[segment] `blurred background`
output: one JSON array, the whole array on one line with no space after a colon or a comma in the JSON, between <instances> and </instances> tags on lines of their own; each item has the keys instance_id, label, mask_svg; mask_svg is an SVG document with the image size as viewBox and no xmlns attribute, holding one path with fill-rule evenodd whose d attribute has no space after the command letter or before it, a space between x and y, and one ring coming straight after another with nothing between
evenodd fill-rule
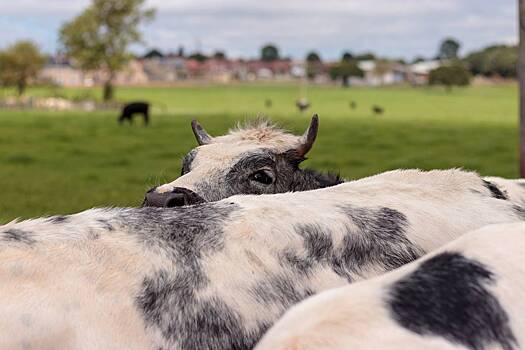
<instances>
[{"instance_id":1,"label":"blurred background","mask_svg":"<svg viewBox=\"0 0 525 350\"><path fill-rule=\"evenodd\" d=\"M221 135L240 121L265 115L292 132L303 133L313 112L320 115L319 137L304 166L322 170L339 171L345 178L354 179L397 168L442 168L461 167L488 175L518 177L517 3L513 0L394 0L261 1L163 0L30 0L0 1L0 25L5 31L0 40L0 221L59 213L71 213L96 206L139 206L146 190L154 185L171 181L180 174L181 159L195 144L189 122L196 117L211 135ZM133 123L117 123L124 105L135 102L149 103L150 124L146 126L141 115L135 115Z\"/></svg>"}]
</instances>

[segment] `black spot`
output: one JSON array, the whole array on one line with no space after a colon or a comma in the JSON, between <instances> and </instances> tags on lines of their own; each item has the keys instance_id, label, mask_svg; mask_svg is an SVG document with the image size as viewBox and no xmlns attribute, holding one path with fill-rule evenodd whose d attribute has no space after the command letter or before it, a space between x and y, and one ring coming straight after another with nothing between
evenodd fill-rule
<instances>
[{"instance_id":1,"label":"black spot","mask_svg":"<svg viewBox=\"0 0 525 350\"><path fill-rule=\"evenodd\" d=\"M279 306L283 312L293 305L314 294L313 291L307 288L300 288L301 283L299 283L291 276L283 274L275 274L257 282L250 292L258 301L266 304Z\"/></svg>"},{"instance_id":2,"label":"black spot","mask_svg":"<svg viewBox=\"0 0 525 350\"><path fill-rule=\"evenodd\" d=\"M328 232L324 230L318 225L301 225L297 228L297 232L304 238L304 244L309 256L313 259L320 260L325 258L331 254L333 247L333 243L331 237Z\"/></svg>"},{"instance_id":3,"label":"black spot","mask_svg":"<svg viewBox=\"0 0 525 350\"><path fill-rule=\"evenodd\" d=\"M137 304L149 326L158 329L166 340L168 348L197 349L250 349L266 328L253 330L253 334L243 328L242 318L217 298L209 298L197 297L198 292L207 286L209 282L201 267L202 256L209 256L221 250L224 243L223 224L238 206L225 203L204 203L198 205L174 209L154 208L148 207L134 210L124 214L125 225L132 225L148 248L159 252L170 257L177 268L172 274L162 270L144 279L142 290L137 297Z\"/></svg>"},{"instance_id":4,"label":"black spot","mask_svg":"<svg viewBox=\"0 0 525 350\"><path fill-rule=\"evenodd\" d=\"M56 216L52 216L48 218L47 219L48 222L56 224L65 223L69 221L69 216L58 215Z\"/></svg>"},{"instance_id":5,"label":"black spot","mask_svg":"<svg viewBox=\"0 0 525 350\"><path fill-rule=\"evenodd\" d=\"M332 264L337 273L350 279L353 274L358 273L364 266L377 264L388 271L400 267L416 259L424 254L423 250L408 239L405 234L408 223L406 216L398 211L387 207L375 208L362 208L351 206L345 206L341 209L357 227L357 231L350 226L341 247L334 252Z\"/></svg>"},{"instance_id":6,"label":"black spot","mask_svg":"<svg viewBox=\"0 0 525 350\"><path fill-rule=\"evenodd\" d=\"M320 225L312 224L300 224L295 227L295 231L304 239L304 254L299 253L294 249L285 250L281 257L281 262L293 267L295 269L307 274L309 274L312 267L316 264L323 263L327 263L331 260L333 253L333 243L329 231Z\"/></svg>"},{"instance_id":7,"label":"black spot","mask_svg":"<svg viewBox=\"0 0 525 350\"><path fill-rule=\"evenodd\" d=\"M310 274L312 268L316 262L311 259L307 256L303 256L299 254L293 249L285 249L280 255L280 261L282 266L290 266L295 270L300 272L303 274Z\"/></svg>"},{"instance_id":8,"label":"black spot","mask_svg":"<svg viewBox=\"0 0 525 350\"><path fill-rule=\"evenodd\" d=\"M270 325L263 323L259 324L255 329L249 330L244 327L242 317L220 299L215 297L208 298L196 297L196 289L204 284L203 275L194 280L188 274L180 273L172 279L166 271L160 271L144 280L142 293L138 296L137 301L149 324L154 325L159 328L163 335L168 341L167 348L175 348L192 350L209 349L252 349Z\"/></svg>"},{"instance_id":9,"label":"black spot","mask_svg":"<svg viewBox=\"0 0 525 350\"><path fill-rule=\"evenodd\" d=\"M405 328L420 335L431 335L443 337L450 341L464 346L473 350L481 350L494 343L498 343L504 350L511 350L515 348L516 340L509 326L508 316L495 296L490 293L486 286L494 283L494 276L484 265L474 260L468 259L459 253L447 252L438 255L422 263L415 271L392 286L389 295L388 303L391 314L395 320Z\"/></svg>"},{"instance_id":10,"label":"black spot","mask_svg":"<svg viewBox=\"0 0 525 350\"><path fill-rule=\"evenodd\" d=\"M346 206L341 208L356 227L348 226L347 231L340 244L336 247L331 239L333 235L329 226L313 225L296 225L295 230L304 240L304 254L293 249L285 249L281 254L280 258L282 266L290 266L294 269L308 275L316 264L322 264L331 267L335 273L351 282L364 268L375 265L388 271L399 267L411 262L424 254L423 250L409 240L404 233L409 223L405 215L391 208L361 208L353 206Z\"/></svg>"},{"instance_id":11,"label":"black spot","mask_svg":"<svg viewBox=\"0 0 525 350\"><path fill-rule=\"evenodd\" d=\"M507 200L508 198L495 184L489 181L485 180L483 180L483 183L485 187L489 190L492 196L493 197L498 199Z\"/></svg>"},{"instance_id":12,"label":"black spot","mask_svg":"<svg viewBox=\"0 0 525 350\"><path fill-rule=\"evenodd\" d=\"M28 244L32 244L36 242L32 237L32 235L30 232L18 229L9 229L5 231L4 230L1 236L2 240L10 242L18 242Z\"/></svg>"},{"instance_id":13,"label":"black spot","mask_svg":"<svg viewBox=\"0 0 525 350\"><path fill-rule=\"evenodd\" d=\"M214 202L174 208L168 208L146 207L124 211L121 215L123 224L129 226L132 232L136 232L149 248L161 250L169 254L177 261L185 262L189 259L199 259L203 253L222 249L224 235L222 229L223 224L234 210L240 207L236 204Z\"/></svg>"}]
</instances>

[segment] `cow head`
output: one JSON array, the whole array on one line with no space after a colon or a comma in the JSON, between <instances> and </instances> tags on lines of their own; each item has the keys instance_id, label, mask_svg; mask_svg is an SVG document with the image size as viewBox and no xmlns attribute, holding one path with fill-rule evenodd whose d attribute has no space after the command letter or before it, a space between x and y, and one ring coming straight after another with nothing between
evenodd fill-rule
<instances>
[{"instance_id":1,"label":"cow head","mask_svg":"<svg viewBox=\"0 0 525 350\"><path fill-rule=\"evenodd\" d=\"M199 146L188 153L183 159L181 176L172 182L151 189L146 195L143 205L150 206L171 207L196 204L200 202L220 200L236 194L267 194L308 190L335 185L341 182L338 176L318 173L307 169L300 169L299 164L306 159L305 156L312 147L316 138L318 129L318 116L314 115L308 128L302 136L296 136L283 131L267 121L258 121L230 131L226 136L211 137L196 120L192 122L192 128Z\"/></svg>"}]
</instances>

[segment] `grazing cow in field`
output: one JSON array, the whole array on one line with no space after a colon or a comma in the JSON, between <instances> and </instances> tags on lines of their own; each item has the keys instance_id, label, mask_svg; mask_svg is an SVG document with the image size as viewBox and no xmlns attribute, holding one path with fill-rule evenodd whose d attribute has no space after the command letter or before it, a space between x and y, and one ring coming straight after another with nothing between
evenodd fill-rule
<instances>
[{"instance_id":1,"label":"grazing cow in field","mask_svg":"<svg viewBox=\"0 0 525 350\"><path fill-rule=\"evenodd\" d=\"M198 203L204 201L216 201L237 194L267 194L316 189L335 185L343 182L338 176L300 169L299 166L314 143L318 129L318 117L314 115L308 128L302 137L286 133L265 121L259 121L243 128L235 129L225 136L211 137L196 120L192 122L192 128L199 145L183 158L181 177L172 182L152 189L145 195L144 206L178 206Z\"/></svg>"},{"instance_id":2,"label":"grazing cow in field","mask_svg":"<svg viewBox=\"0 0 525 350\"><path fill-rule=\"evenodd\" d=\"M525 345L525 223L513 223L488 226L465 235L436 252L423 257L404 267L377 278L321 293L308 299L289 310L262 339L256 350L308 350L385 349L482 350L487 349L517 350Z\"/></svg>"},{"instance_id":3,"label":"grazing cow in field","mask_svg":"<svg viewBox=\"0 0 525 350\"><path fill-rule=\"evenodd\" d=\"M125 105L122 110L121 114L119 117L118 121L121 125L126 119L131 124L133 121L133 117L137 114L141 114L144 119L144 124L147 126L149 122L149 110L150 106L149 103L143 102L133 102Z\"/></svg>"},{"instance_id":4,"label":"grazing cow in field","mask_svg":"<svg viewBox=\"0 0 525 350\"><path fill-rule=\"evenodd\" d=\"M296 101L296 106L299 110L301 113L307 110L310 106L310 104L306 98L301 98Z\"/></svg>"},{"instance_id":5,"label":"grazing cow in field","mask_svg":"<svg viewBox=\"0 0 525 350\"><path fill-rule=\"evenodd\" d=\"M376 105L375 104L372 108L372 110L373 114L378 115L380 115L384 113L384 108Z\"/></svg>"},{"instance_id":6,"label":"grazing cow in field","mask_svg":"<svg viewBox=\"0 0 525 350\"><path fill-rule=\"evenodd\" d=\"M0 227L0 348L139 349L251 349L269 327L289 308L312 294L378 275L406 264L456 238L465 232L488 224L523 220L523 209L510 201L499 198L496 191L475 174L457 170L422 172L412 170L391 172L319 190L262 196L235 196L221 201L176 208L95 209L73 215L14 222Z\"/></svg>"},{"instance_id":7,"label":"grazing cow in field","mask_svg":"<svg viewBox=\"0 0 525 350\"><path fill-rule=\"evenodd\" d=\"M287 133L266 121L260 121L231 131L226 135L212 138L197 121L192 121L192 128L198 142L199 146L188 153L183 159L181 177L169 183L151 189L145 196L144 205L151 206L169 207L196 204L205 201L215 201L238 194L265 194L302 191L332 186L344 182L337 175L321 173L298 167L312 147L318 132L318 116L314 115L308 128L302 137ZM525 204L525 180L509 180L493 177L486 179L491 183L496 184L495 191L501 190L500 195L520 204Z\"/></svg>"}]
</instances>

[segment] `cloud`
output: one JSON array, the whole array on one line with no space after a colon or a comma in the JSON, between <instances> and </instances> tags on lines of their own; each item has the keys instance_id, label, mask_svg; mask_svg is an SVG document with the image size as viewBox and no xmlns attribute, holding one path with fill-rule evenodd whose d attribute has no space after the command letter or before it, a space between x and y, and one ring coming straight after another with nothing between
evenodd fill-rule
<instances>
[{"instance_id":1,"label":"cloud","mask_svg":"<svg viewBox=\"0 0 525 350\"><path fill-rule=\"evenodd\" d=\"M198 49L208 52L223 48L228 54L249 57L257 56L259 49L265 42L275 42L285 55L303 57L308 51L315 49L325 58L338 58L344 49L356 52L373 51L386 56L411 58L417 55L434 56L440 40L446 36L456 37L462 42L464 52L497 42L507 42L516 36L516 9L515 0L326 0L322 1L306 0L147 0L147 6L157 7L157 17L152 24L145 26L145 37L148 47L156 47L166 50L174 50L183 45L188 52ZM48 0L44 3L40 0L0 1L0 22L3 28L10 27L10 35L0 37L0 48L22 37L33 37L44 49L51 51L57 48L57 31L61 24L79 12L88 4L90 0Z\"/></svg>"}]
</instances>

